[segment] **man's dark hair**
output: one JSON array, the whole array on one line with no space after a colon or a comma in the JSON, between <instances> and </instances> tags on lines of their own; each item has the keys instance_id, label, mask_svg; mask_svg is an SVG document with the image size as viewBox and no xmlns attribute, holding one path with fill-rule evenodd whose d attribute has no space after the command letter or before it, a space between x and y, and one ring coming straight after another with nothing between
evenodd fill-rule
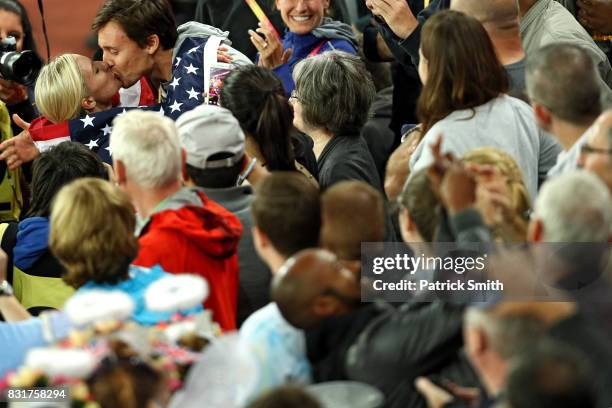
<instances>
[{"instance_id":1,"label":"man's dark hair","mask_svg":"<svg viewBox=\"0 0 612 408\"><path fill-rule=\"evenodd\" d=\"M260 229L270 240L277 251L284 256L289 257L301 250L318 246L321 223L321 212L319 194L319 190L300 173L292 172L274 172L265 178L255 189L255 197L251 205L254 225Z\"/></svg>"},{"instance_id":2,"label":"man's dark hair","mask_svg":"<svg viewBox=\"0 0 612 408\"><path fill-rule=\"evenodd\" d=\"M98 156L80 143L70 142L64 142L40 155L33 163L33 173L31 185L32 201L26 217L40 216L49 217L51 209L52 200L62 187L75 179L87 177L107 178L107 172L102 162Z\"/></svg>"},{"instance_id":3,"label":"man's dark hair","mask_svg":"<svg viewBox=\"0 0 612 408\"><path fill-rule=\"evenodd\" d=\"M507 397L512 408L539 408L544 407L567 408L593 408L597 406L595 390L593 386L594 381L589 367L586 362L587 357L577 350L561 343L550 340L546 340L524 352L512 363L507 383Z\"/></svg>"},{"instance_id":4,"label":"man's dark hair","mask_svg":"<svg viewBox=\"0 0 612 408\"><path fill-rule=\"evenodd\" d=\"M162 49L170 49L174 47L178 36L176 28L176 24L172 8L168 0L107 0L97 14L92 25L92 29L97 32L108 23L113 21L119 24L128 37L142 48L147 45L149 36L154 35L158 35Z\"/></svg>"},{"instance_id":5,"label":"man's dark hair","mask_svg":"<svg viewBox=\"0 0 612 408\"><path fill-rule=\"evenodd\" d=\"M321 408L320 404L317 400L302 389L295 386L287 385L275 389L263 395L248 405L247 408Z\"/></svg>"},{"instance_id":6,"label":"man's dark hair","mask_svg":"<svg viewBox=\"0 0 612 408\"><path fill-rule=\"evenodd\" d=\"M227 188L234 187L242 169L243 164L242 159L230 167L202 169L186 164L187 173L196 186L204 188ZM208 158L208 161L213 161L226 159L232 155L228 153L220 153L212 155Z\"/></svg>"},{"instance_id":7,"label":"man's dark hair","mask_svg":"<svg viewBox=\"0 0 612 408\"><path fill-rule=\"evenodd\" d=\"M598 82L599 74L594 63L586 50L577 45L569 43L555 43L543 47L528 57L526 64L526 81L528 94L532 101L543 105L555 115L564 120L577 125L590 125L601 112L600 87Z\"/></svg>"}]
</instances>

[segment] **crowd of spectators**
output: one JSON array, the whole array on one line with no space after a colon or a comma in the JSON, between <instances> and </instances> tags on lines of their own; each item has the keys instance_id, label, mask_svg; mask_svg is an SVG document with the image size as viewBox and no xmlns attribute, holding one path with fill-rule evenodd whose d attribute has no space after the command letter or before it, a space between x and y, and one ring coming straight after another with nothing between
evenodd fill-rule
<instances>
[{"instance_id":1,"label":"crowd of spectators","mask_svg":"<svg viewBox=\"0 0 612 408\"><path fill-rule=\"evenodd\" d=\"M351 0L195 1L190 9L169 0L106 0L91 23L100 48L90 56L64 53L47 61L33 79L21 75L4 50L0 63L0 401L17 402L20 390L56 385L70 389L68 405L81 407L342 408L506 407L513 408L602 408L612 406L612 280L612 0ZM40 61L27 14L18 0L0 0L0 36L3 44ZM412 259L412 269L398 266L402 257Z\"/></svg>"}]
</instances>

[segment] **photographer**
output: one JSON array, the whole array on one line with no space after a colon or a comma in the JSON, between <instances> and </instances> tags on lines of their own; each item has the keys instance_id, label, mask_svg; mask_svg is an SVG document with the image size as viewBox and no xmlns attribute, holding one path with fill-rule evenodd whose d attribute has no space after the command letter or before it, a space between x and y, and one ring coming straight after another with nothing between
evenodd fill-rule
<instances>
[{"instance_id":1,"label":"photographer","mask_svg":"<svg viewBox=\"0 0 612 408\"><path fill-rule=\"evenodd\" d=\"M21 52L25 50L29 50L33 52L40 61L33 38L31 25L25 8L16 0L0 0L0 40L5 41L9 37L15 38L16 51ZM0 76L0 99L7 105L10 115L17 114L23 119L28 122L38 116L34 103L34 99L33 92L34 88L33 83L27 86L4 78ZM13 122L12 127L14 135L21 133L21 129Z\"/></svg>"}]
</instances>

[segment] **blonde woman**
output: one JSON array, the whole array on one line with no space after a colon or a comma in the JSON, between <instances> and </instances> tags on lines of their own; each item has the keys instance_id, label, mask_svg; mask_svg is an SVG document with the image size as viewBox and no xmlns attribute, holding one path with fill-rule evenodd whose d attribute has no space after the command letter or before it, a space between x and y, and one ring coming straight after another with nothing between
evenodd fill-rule
<instances>
[{"instance_id":1,"label":"blonde woman","mask_svg":"<svg viewBox=\"0 0 612 408\"><path fill-rule=\"evenodd\" d=\"M119 290L131 296L136 306L132 318L140 324L147 325L170 320L170 313L149 311L145 308L144 293L152 283L168 274L158 266L148 269L130 265L138 253L138 240L134 233L136 221L134 209L127 195L107 181L93 178L84 178L75 181L64 187L57 195L52 206L49 245L52 252L66 270L63 280L69 285L77 289L77 293L90 290ZM201 310L199 305L193 312Z\"/></svg>"},{"instance_id":2,"label":"blonde woman","mask_svg":"<svg viewBox=\"0 0 612 408\"><path fill-rule=\"evenodd\" d=\"M58 123L83 116L87 113L91 113L111 108L113 97L118 91L121 85L104 62L92 60L84 56L76 54L65 54L57 57L41 69L35 88L35 97L39 111L52 123Z\"/></svg>"},{"instance_id":3,"label":"blonde woman","mask_svg":"<svg viewBox=\"0 0 612 408\"><path fill-rule=\"evenodd\" d=\"M468 165L489 166L502 177L493 177L489 180L483 179L478 183L477 196L477 202L491 202L491 195L498 195L498 199L492 199L497 202L503 201L505 204L495 207L488 205L479 208L488 226L492 228L494 235L501 240L508 242L521 242L526 240L526 236L528 220L528 214L531 208L529 196L524 182L523 175L517 164L510 155L499 149L491 147L481 147L468 151L461 160ZM505 180L505 183L500 184L500 180ZM486 176L480 175L477 177L486 178Z\"/></svg>"}]
</instances>

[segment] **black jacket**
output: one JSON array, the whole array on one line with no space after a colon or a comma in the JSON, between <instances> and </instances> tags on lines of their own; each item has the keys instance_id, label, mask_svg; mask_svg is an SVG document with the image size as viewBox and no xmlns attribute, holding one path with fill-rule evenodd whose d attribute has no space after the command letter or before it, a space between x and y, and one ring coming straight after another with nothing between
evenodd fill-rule
<instances>
[{"instance_id":1,"label":"black jacket","mask_svg":"<svg viewBox=\"0 0 612 408\"><path fill-rule=\"evenodd\" d=\"M426 407L425 403L413 386L414 378L425 374L436 379L446 378L470 385L477 384L475 375L460 353L462 345L462 309L439 302L431 303L410 303L395 309L374 304L364 305L353 314L328 320L315 330L306 332L308 357L313 367L314 381L351 380L359 381L375 386L384 393L387 401L385 407L395 408Z\"/></svg>"},{"instance_id":2,"label":"black jacket","mask_svg":"<svg viewBox=\"0 0 612 408\"><path fill-rule=\"evenodd\" d=\"M383 192L382 184L378 175L377 169L367 144L361 136L349 135L351 136L334 136L326 145L318 159L318 180L322 191L334 184L340 181L349 180L360 180L366 182L379 191Z\"/></svg>"}]
</instances>

